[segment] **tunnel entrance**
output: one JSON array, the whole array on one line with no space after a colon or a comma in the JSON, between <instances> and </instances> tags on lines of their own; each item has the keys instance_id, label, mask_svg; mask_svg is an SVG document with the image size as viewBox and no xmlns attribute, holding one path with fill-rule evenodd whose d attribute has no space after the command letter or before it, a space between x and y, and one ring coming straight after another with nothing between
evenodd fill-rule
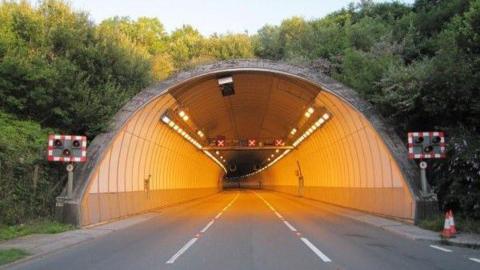
<instances>
[{"instance_id":1,"label":"tunnel entrance","mask_svg":"<svg viewBox=\"0 0 480 270\"><path fill-rule=\"evenodd\" d=\"M96 137L89 147L88 163L76 171L75 198L63 205L63 219L76 224L87 225L130 215L212 194L222 190L224 179L242 179L247 182L258 183L263 188L307 197L342 206L387 216L413 221L421 217L432 203L423 199L419 191L414 164L408 161L405 145L383 122L368 103L359 98L352 90L313 70L264 60L239 60L212 64L178 74L138 94L117 114L111 131Z\"/></svg>"}]
</instances>

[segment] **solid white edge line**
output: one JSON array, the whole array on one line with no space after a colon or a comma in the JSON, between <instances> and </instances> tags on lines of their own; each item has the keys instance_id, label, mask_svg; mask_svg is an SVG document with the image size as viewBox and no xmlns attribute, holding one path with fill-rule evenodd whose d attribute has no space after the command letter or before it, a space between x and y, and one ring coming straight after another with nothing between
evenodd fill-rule
<instances>
[{"instance_id":1,"label":"solid white edge line","mask_svg":"<svg viewBox=\"0 0 480 270\"><path fill-rule=\"evenodd\" d=\"M328 257L323 253L314 245L306 238L304 238L302 237L301 239L313 252L325 262L331 262L330 258Z\"/></svg>"},{"instance_id":2,"label":"solid white edge line","mask_svg":"<svg viewBox=\"0 0 480 270\"><path fill-rule=\"evenodd\" d=\"M215 217L215 219L217 219L224 213L222 212L218 213Z\"/></svg>"},{"instance_id":3,"label":"solid white edge line","mask_svg":"<svg viewBox=\"0 0 480 270\"><path fill-rule=\"evenodd\" d=\"M287 221L283 221L286 226L292 231L296 232L297 231L295 227L294 227Z\"/></svg>"},{"instance_id":4,"label":"solid white edge line","mask_svg":"<svg viewBox=\"0 0 480 270\"><path fill-rule=\"evenodd\" d=\"M432 248L446 252L452 252L452 250L448 249L438 246L434 245L430 245L431 248L432 246Z\"/></svg>"},{"instance_id":5,"label":"solid white edge line","mask_svg":"<svg viewBox=\"0 0 480 270\"><path fill-rule=\"evenodd\" d=\"M277 212L274 213L276 214L278 218L283 219L283 216Z\"/></svg>"},{"instance_id":6,"label":"solid white edge line","mask_svg":"<svg viewBox=\"0 0 480 270\"><path fill-rule=\"evenodd\" d=\"M166 264L172 264L186 251L199 239L197 238L193 238L185 244L181 249L166 262Z\"/></svg>"},{"instance_id":7,"label":"solid white edge line","mask_svg":"<svg viewBox=\"0 0 480 270\"><path fill-rule=\"evenodd\" d=\"M210 226L214 223L214 220L211 220L201 231L201 233L203 233L207 231Z\"/></svg>"},{"instance_id":8,"label":"solid white edge line","mask_svg":"<svg viewBox=\"0 0 480 270\"><path fill-rule=\"evenodd\" d=\"M469 257L469 260L479 263L480 263L480 259L475 258L471 257L470 259Z\"/></svg>"}]
</instances>

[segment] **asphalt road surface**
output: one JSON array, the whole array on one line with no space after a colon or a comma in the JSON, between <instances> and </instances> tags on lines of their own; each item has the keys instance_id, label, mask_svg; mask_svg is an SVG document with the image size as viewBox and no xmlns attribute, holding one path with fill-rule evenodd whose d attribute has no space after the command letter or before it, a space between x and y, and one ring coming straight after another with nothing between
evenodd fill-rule
<instances>
[{"instance_id":1,"label":"asphalt road surface","mask_svg":"<svg viewBox=\"0 0 480 270\"><path fill-rule=\"evenodd\" d=\"M146 269L252 270L335 269L480 269L480 250L438 245L424 241L410 240L375 227L338 216L302 202L294 197L263 191L232 190L221 193L202 200L161 210L160 215L147 221L41 258L17 265L13 269L43 269L47 270L66 269L110 269L114 270L127 269L141 270Z\"/></svg>"}]
</instances>

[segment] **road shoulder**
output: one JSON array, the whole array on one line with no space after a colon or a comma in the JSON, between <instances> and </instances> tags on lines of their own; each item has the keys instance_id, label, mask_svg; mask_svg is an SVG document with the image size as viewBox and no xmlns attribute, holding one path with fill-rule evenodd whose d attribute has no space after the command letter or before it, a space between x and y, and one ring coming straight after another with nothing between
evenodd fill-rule
<instances>
[{"instance_id":1,"label":"road shoulder","mask_svg":"<svg viewBox=\"0 0 480 270\"><path fill-rule=\"evenodd\" d=\"M325 211L344 217L368 224L413 240L428 241L439 243L446 245L475 248L480 248L480 234L459 233L455 238L446 239L442 238L439 233L423 229L411 224L374 215L363 212L345 208L338 206L307 198L300 198L300 197L284 193L276 193L290 199L295 199L302 203L315 207L320 208Z\"/></svg>"},{"instance_id":2,"label":"road shoulder","mask_svg":"<svg viewBox=\"0 0 480 270\"><path fill-rule=\"evenodd\" d=\"M65 232L56 234L34 234L6 241L0 243L0 250L16 249L24 251L31 255L11 263L0 266L0 269L5 269L14 265L64 249L81 243L85 241L94 239L108 234L146 221L160 214L158 213L148 213L121 220L116 221L109 223Z\"/></svg>"}]
</instances>

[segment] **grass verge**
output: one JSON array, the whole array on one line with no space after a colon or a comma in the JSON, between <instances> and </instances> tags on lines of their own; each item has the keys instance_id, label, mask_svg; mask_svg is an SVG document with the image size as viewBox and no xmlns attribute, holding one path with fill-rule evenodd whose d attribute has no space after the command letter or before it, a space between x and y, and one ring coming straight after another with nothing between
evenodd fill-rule
<instances>
[{"instance_id":1,"label":"grass verge","mask_svg":"<svg viewBox=\"0 0 480 270\"><path fill-rule=\"evenodd\" d=\"M24 257L29 255L26 251L19 249L7 249L3 250L0 250L0 265L2 265L10 263L20 259Z\"/></svg>"},{"instance_id":2,"label":"grass verge","mask_svg":"<svg viewBox=\"0 0 480 270\"><path fill-rule=\"evenodd\" d=\"M15 238L22 236L33 234L53 234L62 232L74 229L74 226L69 224L65 224L50 220L38 220L23 224L10 226L4 225L0 225L0 240L7 240Z\"/></svg>"},{"instance_id":3,"label":"grass verge","mask_svg":"<svg viewBox=\"0 0 480 270\"><path fill-rule=\"evenodd\" d=\"M454 220L457 231L462 232L469 233L473 233L480 234L480 220L474 220L470 218L460 217L456 217ZM434 231L439 232L443 230L444 224L444 216L437 216L428 219L422 220L418 225L422 228Z\"/></svg>"}]
</instances>

